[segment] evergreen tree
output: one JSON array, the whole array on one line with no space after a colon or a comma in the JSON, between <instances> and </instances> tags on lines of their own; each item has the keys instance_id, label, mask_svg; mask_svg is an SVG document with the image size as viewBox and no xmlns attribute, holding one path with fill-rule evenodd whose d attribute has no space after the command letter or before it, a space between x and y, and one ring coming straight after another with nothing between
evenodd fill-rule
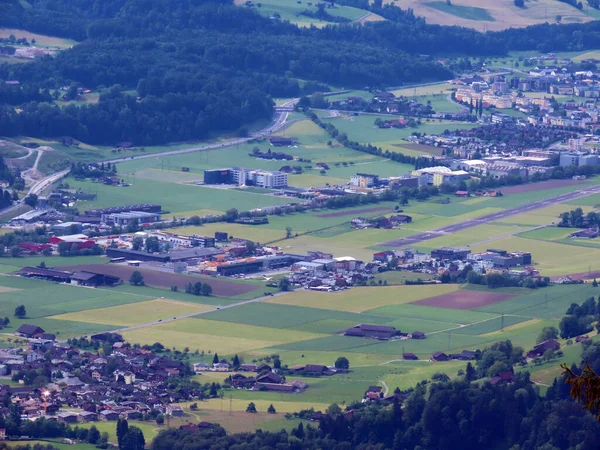
<instances>
[{"instance_id":1,"label":"evergreen tree","mask_svg":"<svg viewBox=\"0 0 600 450\"><path fill-rule=\"evenodd\" d=\"M234 368L238 368L240 365L240 361L238 355L236 354L233 359L232 364Z\"/></svg>"},{"instance_id":2,"label":"evergreen tree","mask_svg":"<svg viewBox=\"0 0 600 450\"><path fill-rule=\"evenodd\" d=\"M219 363L219 358L217 353L215 353L213 359L213 364L215 364Z\"/></svg>"},{"instance_id":3,"label":"evergreen tree","mask_svg":"<svg viewBox=\"0 0 600 450\"><path fill-rule=\"evenodd\" d=\"M469 381L473 381L477 379L476 371L471 362L469 362L466 367L465 376L465 380Z\"/></svg>"},{"instance_id":4,"label":"evergreen tree","mask_svg":"<svg viewBox=\"0 0 600 450\"><path fill-rule=\"evenodd\" d=\"M130 450L124 448L124 439L129 430L128 421L125 419L118 419L116 426L116 431L118 446L120 450Z\"/></svg>"},{"instance_id":5,"label":"evergreen tree","mask_svg":"<svg viewBox=\"0 0 600 450\"><path fill-rule=\"evenodd\" d=\"M101 435L98 429L93 425L89 430L87 437L87 442L91 444L97 444L99 440Z\"/></svg>"},{"instance_id":6,"label":"evergreen tree","mask_svg":"<svg viewBox=\"0 0 600 450\"><path fill-rule=\"evenodd\" d=\"M122 442L122 448L120 445L120 450L145 450L145 439L143 433L139 427L131 426L127 432L123 437Z\"/></svg>"},{"instance_id":7,"label":"evergreen tree","mask_svg":"<svg viewBox=\"0 0 600 450\"><path fill-rule=\"evenodd\" d=\"M270 414L276 414L276 410L273 405L274 404L270 404L270 406L268 408L267 412Z\"/></svg>"}]
</instances>

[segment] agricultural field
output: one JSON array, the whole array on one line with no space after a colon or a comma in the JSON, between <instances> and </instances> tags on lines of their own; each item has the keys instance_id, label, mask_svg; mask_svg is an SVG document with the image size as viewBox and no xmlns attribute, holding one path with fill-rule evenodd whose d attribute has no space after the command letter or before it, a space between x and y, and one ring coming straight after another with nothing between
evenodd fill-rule
<instances>
[{"instance_id":1,"label":"agricultural field","mask_svg":"<svg viewBox=\"0 0 600 450\"><path fill-rule=\"evenodd\" d=\"M71 47L77 44L76 41L68 39L42 35L19 29L5 28L0 28L0 37L5 39L12 35L17 39L26 38L30 45L33 38L35 41L34 47L54 47L63 50Z\"/></svg>"},{"instance_id":2,"label":"agricultural field","mask_svg":"<svg viewBox=\"0 0 600 450\"><path fill-rule=\"evenodd\" d=\"M526 0L524 8L515 7L513 0L453 0L450 4L444 1L424 0L396 0L394 4L403 9L412 8L416 15L425 17L428 23L444 25L456 25L472 28L479 31L494 30L501 30L513 27L520 27L547 22L554 23L556 16L561 16L561 23L579 23L589 21L596 17L597 12L585 2L581 11L566 3L553 0ZM392 3L392 0L384 0L384 3Z\"/></svg>"},{"instance_id":3,"label":"agricultural field","mask_svg":"<svg viewBox=\"0 0 600 450\"><path fill-rule=\"evenodd\" d=\"M515 288L490 291L480 286L468 287L455 285L379 286L357 288L333 294L298 291L248 303L229 300L228 308L217 310L212 306L221 298L195 297L148 287L121 286L111 289L87 289L4 275L0 275L2 302L0 316L11 316L11 324L3 333L11 333L22 323L34 323L64 339L96 332L130 327L122 333L131 343L152 344L158 341L170 348L197 350L204 355L193 358L209 362L215 352L227 358L237 354L247 362L278 353L284 364L332 364L338 356L345 356L350 360L352 372L332 377L302 379L312 386L304 393L291 396L277 393L225 390L222 413L220 399L199 403L199 411L189 411L186 421L214 419L233 430L235 418L252 400L262 412L273 402L278 412L277 417L255 416L255 421L275 427L286 425L279 414L315 406L316 410L331 402L350 402L361 397L368 386L384 380L390 389L407 388L437 372L444 372L453 378L465 362L431 363L427 360L435 350L449 352L480 348L502 339L511 339L528 349L543 326L555 325L570 303L583 300L594 293L592 285L556 286L534 291ZM425 340L380 341L342 336L342 331L359 323L386 325L410 333L417 330L427 333ZM28 316L25 320L12 319L12 312L18 303L27 305ZM402 361L402 352L412 352L419 355L420 361ZM197 314L168 322L151 324L159 319ZM198 377L201 382L215 381L218 373ZM234 429L242 431L255 425L251 423ZM77 264L90 264L88 258L79 260ZM152 436L156 427L146 424L152 428L147 436ZM520 240L536 242L533 238Z\"/></svg>"},{"instance_id":4,"label":"agricultural field","mask_svg":"<svg viewBox=\"0 0 600 450\"><path fill-rule=\"evenodd\" d=\"M251 6L258 12L267 17L277 17L283 21L289 21L301 27L307 27L312 25L318 27L333 23L323 20L302 15L303 11L309 11L315 13L318 9L315 4L293 0L266 0ZM326 13L332 16L342 18L348 19L348 21L356 21L368 15L368 11L348 6L336 5L334 7L325 9ZM241 7L247 8L245 0L235 0L235 3Z\"/></svg>"},{"instance_id":5,"label":"agricultural field","mask_svg":"<svg viewBox=\"0 0 600 450\"><path fill-rule=\"evenodd\" d=\"M156 299L137 303L97 309L93 309L61 315L53 316L54 319L62 320L115 325L126 327L142 323L154 322L163 318L167 318L197 313L213 309L213 306L194 304L164 299Z\"/></svg>"}]
</instances>

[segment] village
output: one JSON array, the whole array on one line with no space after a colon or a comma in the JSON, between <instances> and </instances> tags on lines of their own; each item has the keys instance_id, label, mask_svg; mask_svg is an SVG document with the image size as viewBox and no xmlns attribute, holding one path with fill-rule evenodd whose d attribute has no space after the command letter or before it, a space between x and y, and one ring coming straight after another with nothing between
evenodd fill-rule
<instances>
[{"instance_id":1,"label":"village","mask_svg":"<svg viewBox=\"0 0 600 450\"><path fill-rule=\"evenodd\" d=\"M218 397L221 390L234 389L278 392L283 394L300 395L309 388L311 379L349 373L351 368L347 359L341 356L331 366L311 364L289 366L283 365L276 354L266 362L243 363L236 355L232 360L220 359L215 352L212 364L201 362L189 363L200 358L196 353L172 352L158 343L151 346L130 346L119 333L107 332L63 342L34 324L22 324L15 333L14 346L0 350L0 376L11 378L17 385L2 385L0 394L8 397L10 405L18 410L22 421L34 421L42 418L61 422L68 425L121 419L162 423L166 417L185 423L185 418L198 402ZM342 333L350 339L373 339L381 341L400 339L425 339L426 335L418 330L406 335L393 327L359 324ZM520 363L535 362L560 352L561 345L553 338L538 344L524 356ZM481 351L464 350L458 353L434 352L428 361L434 364L454 360L472 362L481 358ZM379 386L371 386L366 390L363 402L390 402L406 400L407 394L398 390L389 395ZM201 383L203 372L229 373L223 384L213 383ZM493 385L516 382L514 370L500 373L488 381ZM419 359L413 352L403 352L402 359L410 361ZM4 429L0 429L0 440L11 438ZM211 427L210 422L201 422L193 427ZM582 342L588 337L583 336L575 341ZM310 419L320 420L318 415Z\"/></svg>"}]
</instances>

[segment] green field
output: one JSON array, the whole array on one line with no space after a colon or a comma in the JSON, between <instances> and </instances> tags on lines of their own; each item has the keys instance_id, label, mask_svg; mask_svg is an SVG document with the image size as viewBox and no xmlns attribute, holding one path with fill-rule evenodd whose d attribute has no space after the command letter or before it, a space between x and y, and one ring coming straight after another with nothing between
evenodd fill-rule
<instances>
[{"instance_id":1,"label":"green field","mask_svg":"<svg viewBox=\"0 0 600 450\"><path fill-rule=\"evenodd\" d=\"M345 132L350 139L363 143L384 142L393 142L405 139L414 132L430 134L441 134L444 130L471 129L476 125L471 124L448 122L438 122L424 123L416 128L392 129L381 129L373 124L378 117L386 121L390 116L377 116L373 115L353 116L342 116L331 119L324 119L325 122L331 123L338 129L340 133Z\"/></svg>"},{"instance_id":2,"label":"green field","mask_svg":"<svg viewBox=\"0 0 600 450\"><path fill-rule=\"evenodd\" d=\"M313 292L304 290L295 292L289 295L274 298L268 301L273 303L341 311L361 313L378 307L403 304L456 291L459 287L455 285L445 285L439 284L435 285L374 287L360 287L336 293Z\"/></svg>"},{"instance_id":3,"label":"green field","mask_svg":"<svg viewBox=\"0 0 600 450\"><path fill-rule=\"evenodd\" d=\"M65 179L72 188L79 188L86 192L97 193L97 198L92 201L78 201L78 206L81 210L106 207L113 205L120 205L144 203L150 203L160 199L164 209L172 213L177 213L202 208L207 208L222 211L226 209L235 208L243 211L255 208L289 203L289 200L279 197L249 193L228 189L211 189L200 186L171 183L131 177L131 187L118 187L84 181L77 181L70 178Z\"/></svg>"},{"instance_id":4,"label":"green field","mask_svg":"<svg viewBox=\"0 0 600 450\"><path fill-rule=\"evenodd\" d=\"M53 315L52 319L103 324L110 325L128 326L152 322L156 320L200 312L212 309L215 307L203 305L187 303L170 300L157 299L133 304L115 306L106 308L94 309L54 316Z\"/></svg>"},{"instance_id":5,"label":"green field","mask_svg":"<svg viewBox=\"0 0 600 450\"><path fill-rule=\"evenodd\" d=\"M451 5L442 1L426 2L425 6L465 19L479 21L484 21L493 22L495 20L486 9L477 7L458 5Z\"/></svg>"},{"instance_id":6,"label":"green field","mask_svg":"<svg viewBox=\"0 0 600 450\"><path fill-rule=\"evenodd\" d=\"M317 11L316 5L310 2L305 2L293 0L266 0L258 3L254 8L261 14L267 17L272 17L277 13L282 21L289 21L300 26L311 26L309 25L321 26L332 23L302 15L301 13L308 10L313 13ZM345 18L351 21L356 20L367 14L367 11L348 6L336 5L334 8L326 8L325 10L330 16ZM245 7L245 1L236 0L235 3L240 5L241 7Z\"/></svg>"}]
</instances>

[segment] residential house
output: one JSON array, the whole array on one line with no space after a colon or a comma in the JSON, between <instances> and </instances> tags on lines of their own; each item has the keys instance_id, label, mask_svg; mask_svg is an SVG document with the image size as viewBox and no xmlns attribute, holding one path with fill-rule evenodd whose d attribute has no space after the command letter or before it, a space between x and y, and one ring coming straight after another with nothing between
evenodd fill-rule
<instances>
[{"instance_id":1,"label":"residential house","mask_svg":"<svg viewBox=\"0 0 600 450\"><path fill-rule=\"evenodd\" d=\"M213 371L220 372L226 372L230 370L230 366L228 363L224 362L219 362L221 363L217 363L213 364Z\"/></svg>"},{"instance_id":2,"label":"residential house","mask_svg":"<svg viewBox=\"0 0 600 450\"><path fill-rule=\"evenodd\" d=\"M447 361L450 359L448 355L442 352L434 352L431 358L432 361L441 362Z\"/></svg>"},{"instance_id":3,"label":"residential house","mask_svg":"<svg viewBox=\"0 0 600 450\"><path fill-rule=\"evenodd\" d=\"M177 405L167 405L165 410L167 414L173 417L180 417L184 416L184 411L182 407Z\"/></svg>"},{"instance_id":4,"label":"residential house","mask_svg":"<svg viewBox=\"0 0 600 450\"><path fill-rule=\"evenodd\" d=\"M76 413L70 412L62 412L57 415L59 421L64 423L66 424L70 424L77 423L78 419L78 415Z\"/></svg>"},{"instance_id":5,"label":"residential house","mask_svg":"<svg viewBox=\"0 0 600 450\"><path fill-rule=\"evenodd\" d=\"M115 411L111 410L104 410L100 412L100 417L102 420L109 421L115 421L119 419L119 415L120 414Z\"/></svg>"},{"instance_id":6,"label":"residential house","mask_svg":"<svg viewBox=\"0 0 600 450\"><path fill-rule=\"evenodd\" d=\"M205 371L208 371L210 368L209 364L200 362L201 363L194 363L193 366L194 371L196 374L200 374Z\"/></svg>"},{"instance_id":7,"label":"residential house","mask_svg":"<svg viewBox=\"0 0 600 450\"><path fill-rule=\"evenodd\" d=\"M80 413L79 414L79 419L83 422L93 422L98 420L98 416L99 415L94 412L84 411Z\"/></svg>"}]
</instances>

